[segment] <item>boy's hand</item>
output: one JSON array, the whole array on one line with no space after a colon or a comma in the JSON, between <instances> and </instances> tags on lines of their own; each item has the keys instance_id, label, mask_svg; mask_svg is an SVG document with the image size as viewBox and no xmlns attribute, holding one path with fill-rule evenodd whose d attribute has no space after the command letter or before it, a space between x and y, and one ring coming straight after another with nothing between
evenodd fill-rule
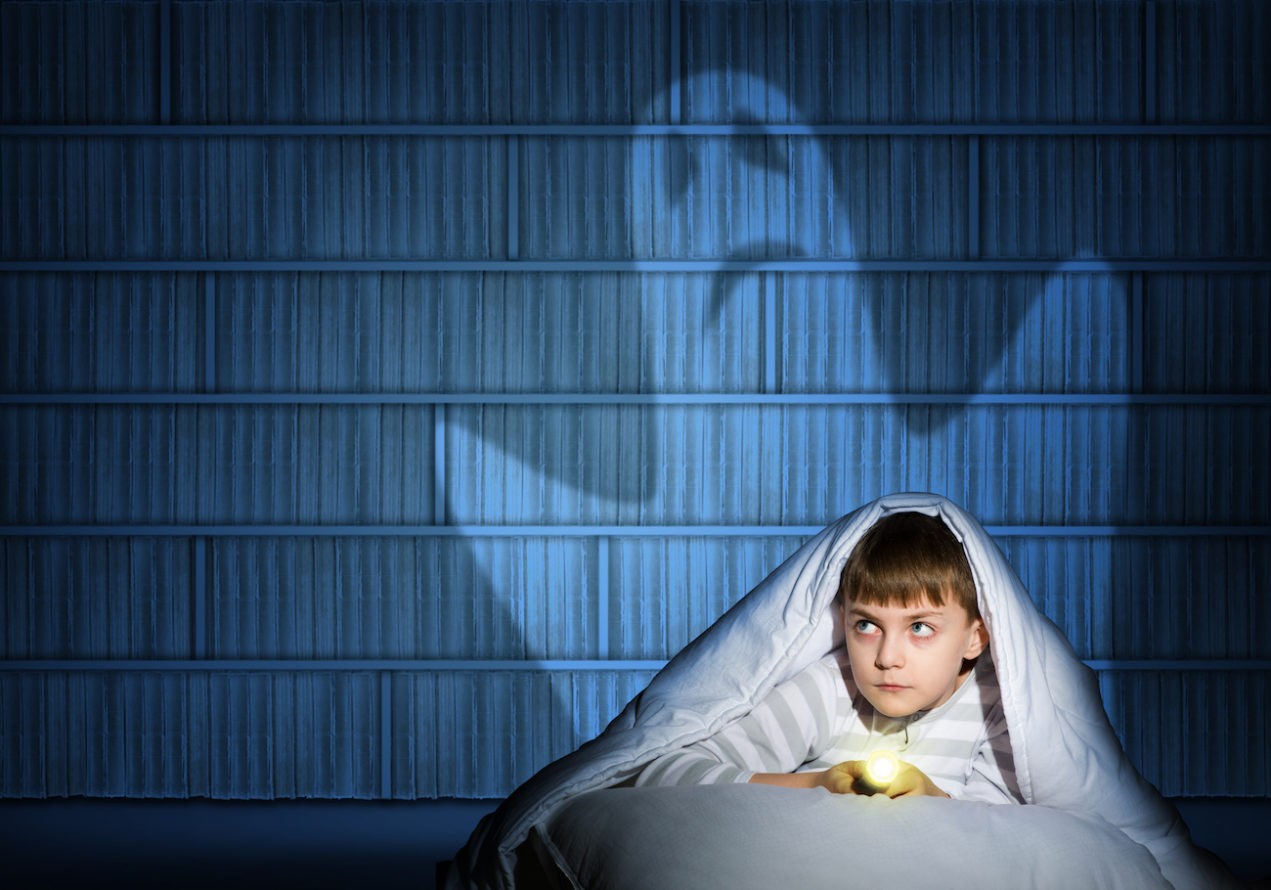
<instances>
[{"instance_id":1,"label":"boy's hand","mask_svg":"<svg viewBox=\"0 0 1271 890\"><path fill-rule=\"evenodd\" d=\"M928 796L948 798L948 794L942 790L921 770L909 763L900 760L898 773L884 791L874 791L863 778L866 760L851 760L840 763L820 774L818 784L834 793L851 793L867 795L878 793L894 798L909 796Z\"/></svg>"}]
</instances>

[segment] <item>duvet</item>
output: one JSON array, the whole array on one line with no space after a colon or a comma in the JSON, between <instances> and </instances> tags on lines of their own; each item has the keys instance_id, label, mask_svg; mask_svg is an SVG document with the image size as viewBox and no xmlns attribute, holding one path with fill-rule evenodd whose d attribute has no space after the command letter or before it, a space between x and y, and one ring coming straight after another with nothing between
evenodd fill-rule
<instances>
[{"instance_id":1,"label":"duvet","mask_svg":"<svg viewBox=\"0 0 1271 890\"><path fill-rule=\"evenodd\" d=\"M1130 764L1105 714L1094 674L1080 661L1060 631L1036 608L1000 551L976 520L945 498L927 494L897 494L871 502L831 525L809 541L673 659L597 738L541 770L482 821L456 858L446 883L450 890L539 886L642 887L835 886L923 886L928 882L897 869L919 867L940 886L1223 888L1236 883L1216 858L1194 846L1177 812ZM963 543L976 581L981 613L987 623L1024 807L929 799L897 801L745 786L686 788L623 788L645 764L664 753L703 738L748 712L771 688L843 643L831 606L842 567L859 536L883 515L904 509L939 514ZM802 852L808 874L785 871L782 838ZM690 862L714 863L697 874L685 872ZM985 869L1000 869L1001 885Z\"/></svg>"}]
</instances>

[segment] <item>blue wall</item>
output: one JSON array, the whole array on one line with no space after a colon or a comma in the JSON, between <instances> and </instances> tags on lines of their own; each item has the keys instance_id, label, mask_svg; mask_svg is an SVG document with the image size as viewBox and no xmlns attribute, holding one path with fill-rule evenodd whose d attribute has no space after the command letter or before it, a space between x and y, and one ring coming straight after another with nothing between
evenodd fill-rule
<instances>
[{"instance_id":1,"label":"blue wall","mask_svg":"<svg viewBox=\"0 0 1271 890\"><path fill-rule=\"evenodd\" d=\"M1074 0L1070 2L261 2L0 0L0 796L495 798L602 728L653 671L820 527L870 498L899 488L945 492L989 524L1040 605L1099 671L1108 710L1140 770L1169 795L1269 797L1271 502L1271 9L1259 0Z\"/></svg>"}]
</instances>

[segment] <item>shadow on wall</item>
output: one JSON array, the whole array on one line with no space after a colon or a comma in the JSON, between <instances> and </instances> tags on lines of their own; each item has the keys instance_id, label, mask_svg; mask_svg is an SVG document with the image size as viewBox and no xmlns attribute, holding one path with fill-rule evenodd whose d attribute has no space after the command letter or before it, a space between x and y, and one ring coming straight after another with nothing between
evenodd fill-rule
<instances>
[{"instance_id":1,"label":"shadow on wall","mask_svg":"<svg viewBox=\"0 0 1271 890\"><path fill-rule=\"evenodd\" d=\"M726 390L744 375L748 392L842 392L874 395L900 420L881 454L861 442L844 445L847 462L880 469L878 490L859 491L850 479L852 466L830 467L824 510L810 515L769 515L770 524L822 524L895 487L934 488L958 500L1001 484L1001 467L988 479L977 476L992 461L963 457L961 479L915 469L930 452L1002 448L1005 435L967 417L982 393L1069 392L1069 373L1020 343L1021 327L1049 304L1051 316L1061 319L1076 275L1123 338L1130 338L1129 277L1082 255L1030 263L1027 273L945 270L935 261L924 271L880 270L875 260L974 259L979 236L949 195L925 195L935 164L963 178L939 183L965 203L970 157L930 157L906 139L868 138L847 140L777 133L761 122L772 115L794 121L830 120L832 108L799 106L776 86L743 69L696 71L648 100L648 108L665 107L670 93L690 94L727 80L731 104L712 112L734 124L731 137L676 137L656 144L635 140L626 175L610 180L630 187L652 165L666 175L645 187L662 193L648 204L670 210L666 218L617 213L603 222L606 245L648 244L652 257L681 258L678 249L719 265L713 273L672 277L660 295L681 302L702 351L743 366L737 380L712 369L710 380L694 379L666 351L667 321L656 294L623 292L624 283L649 270L638 259L610 273L584 273L565 282L584 305L594 298L624 303L612 343L565 337L516 339L520 352L498 356L530 389L535 381L567 381L562 390L640 396L639 405L562 411L464 411L451 420L474 450L496 449L516 471L519 488L500 492L518 522L551 524L560 491L570 492L579 513L596 524L729 523L729 515L690 515L682 510L667 468L685 459L667 450L702 443L665 420L676 412L666 393ZM525 607L514 590L499 589L474 556L474 597L497 604L514 650L542 666L554 656L549 638L525 632ZM1112 504L1120 515L1146 481L1128 454L1125 466L1097 468L1095 476L1116 481ZM871 152L896 152L890 162L895 178L911 177L912 194L870 192ZM449 521L480 524L480 509L451 493L446 508ZM859 338L823 330L825 344L801 343L799 336L836 323L854 326ZM803 317L804 331L779 330L773 357L763 327ZM602 205L621 209L639 204L631 194L604 194ZM857 276L850 261L818 273L815 259L862 258ZM861 230L873 224L913 229L898 235ZM784 460L779 443L762 443L762 457ZM540 215L548 221L568 215L569 207L547 207ZM935 148L936 153L960 151L951 138ZM498 367L485 368L491 378L513 378ZM1108 344L1132 360L1128 342ZM556 713L568 713L570 702L557 698ZM574 722L578 740L592 731ZM983 521L1012 521L1004 515L987 515ZM602 577L595 596L609 595ZM1111 434L1132 442L1132 430ZM1131 371L1111 383L1127 385Z\"/></svg>"}]
</instances>

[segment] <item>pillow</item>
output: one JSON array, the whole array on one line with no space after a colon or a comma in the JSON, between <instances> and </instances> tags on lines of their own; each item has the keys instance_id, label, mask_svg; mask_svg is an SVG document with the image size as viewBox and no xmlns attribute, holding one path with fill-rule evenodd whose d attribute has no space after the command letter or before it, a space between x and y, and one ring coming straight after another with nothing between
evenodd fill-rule
<instances>
[{"instance_id":1,"label":"pillow","mask_svg":"<svg viewBox=\"0 0 1271 890\"><path fill-rule=\"evenodd\" d=\"M1043 888L1121 890L1169 887L1151 853L1096 816L1081 816L1040 806L997 805L923 797L896 800L755 785L711 785L603 789L580 795L559 808L530 834L548 886L592 890L669 890L676 888L777 888L781 890L833 890L936 887L978 890Z\"/></svg>"}]
</instances>

